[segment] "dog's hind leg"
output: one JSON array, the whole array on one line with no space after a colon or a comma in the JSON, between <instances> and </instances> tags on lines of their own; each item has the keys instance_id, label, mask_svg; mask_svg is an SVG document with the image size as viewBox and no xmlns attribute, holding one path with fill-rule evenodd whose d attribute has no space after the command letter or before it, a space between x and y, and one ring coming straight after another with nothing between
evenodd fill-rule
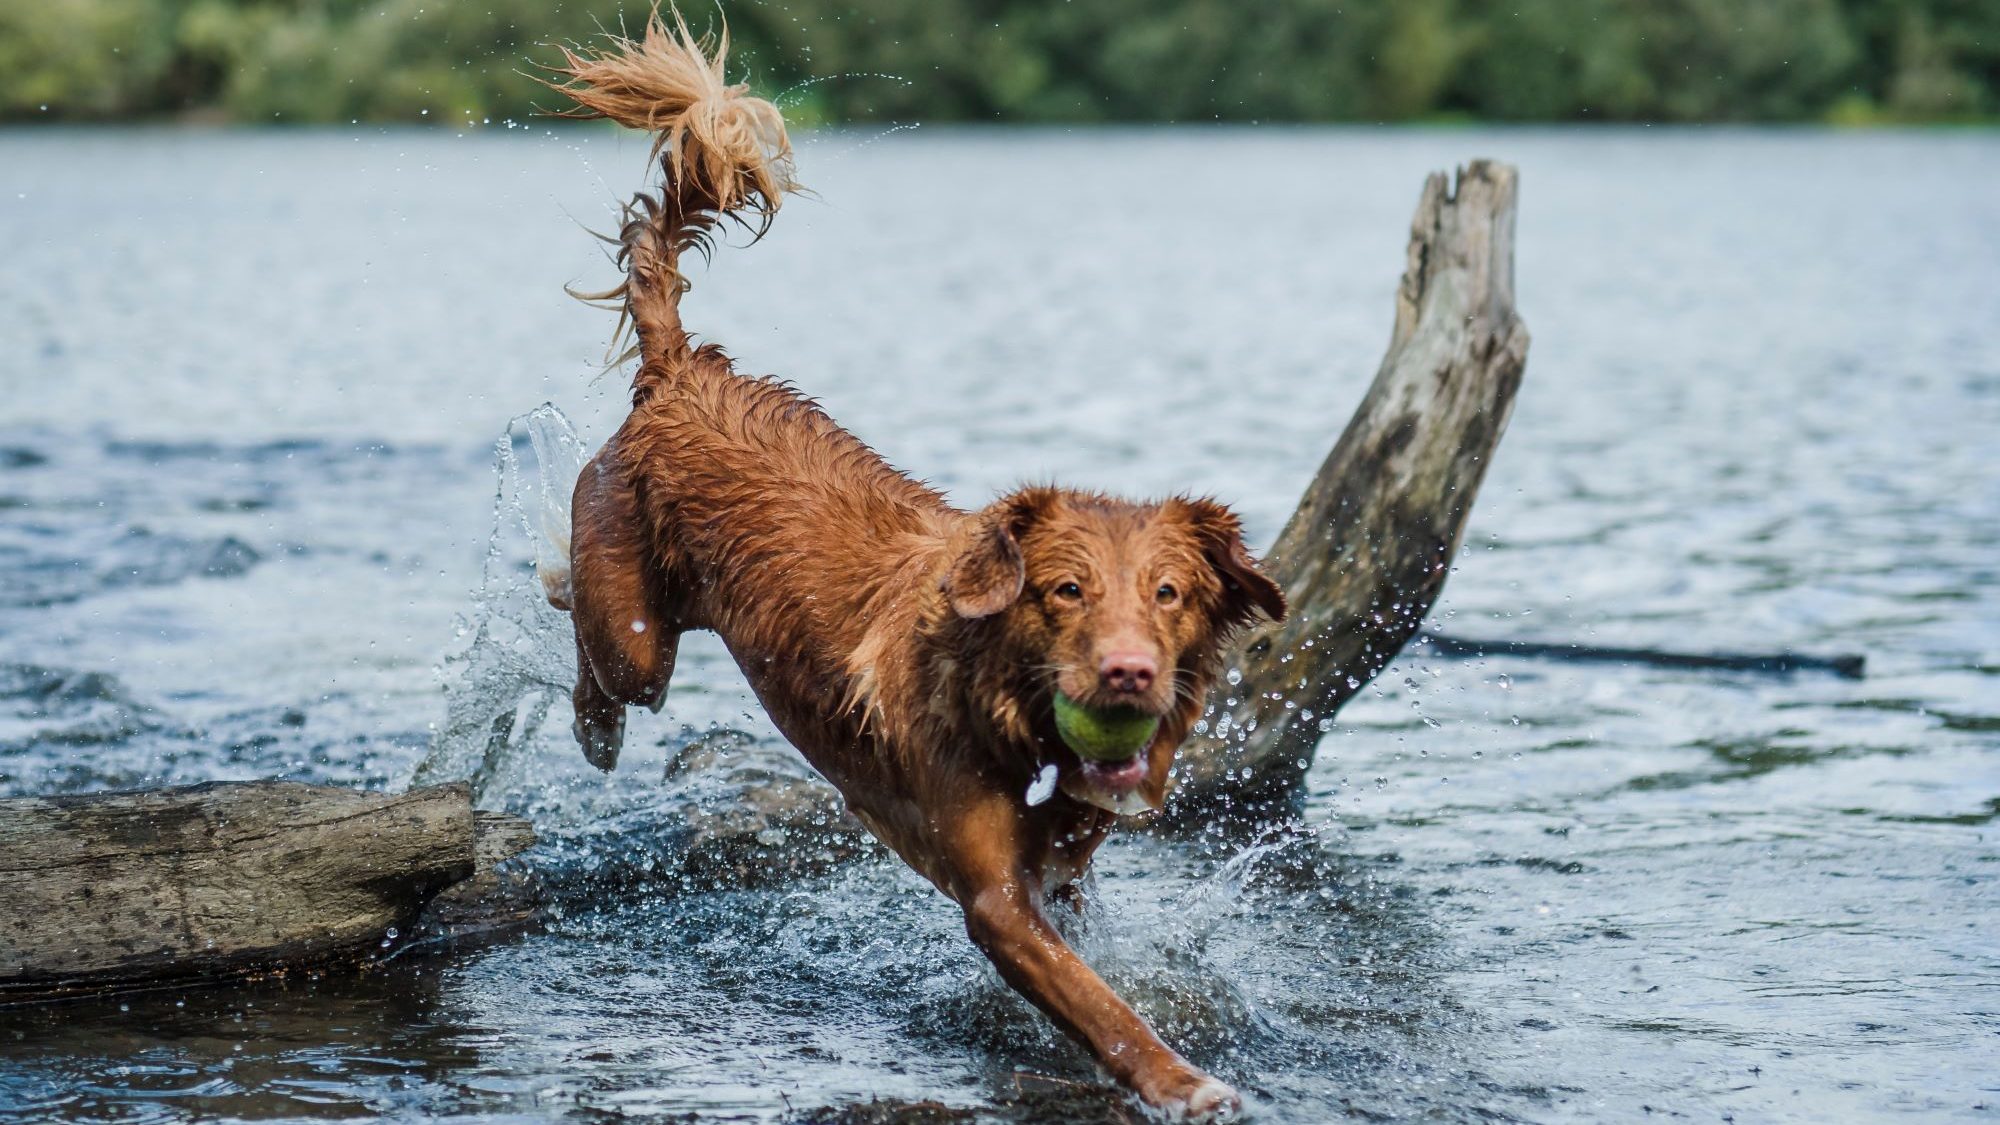
<instances>
[{"instance_id":1,"label":"dog's hind leg","mask_svg":"<svg viewBox=\"0 0 2000 1125\"><path fill-rule=\"evenodd\" d=\"M613 447L608 446L583 467L573 497L571 556L573 595L572 615L578 651L578 675L573 697L576 716L575 733L587 760L602 770L614 768L622 745L626 706L642 706L657 711L663 703L675 659L680 629L663 609L663 577L649 545L637 495L615 458Z\"/></svg>"}]
</instances>

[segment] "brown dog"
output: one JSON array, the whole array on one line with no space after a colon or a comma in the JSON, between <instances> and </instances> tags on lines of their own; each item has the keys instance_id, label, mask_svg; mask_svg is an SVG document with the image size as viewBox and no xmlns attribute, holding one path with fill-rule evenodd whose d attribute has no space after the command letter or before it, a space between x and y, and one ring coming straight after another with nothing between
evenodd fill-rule
<instances>
[{"instance_id":1,"label":"brown dog","mask_svg":"<svg viewBox=\"0 0 2000 1125\"><path fill-rule=\"evenodd\" d=\"M679 319L680 258L727 216L762 231L793 184L788 142L777 109L722 80L722 53L654 16L642 39L565 55L563 90L589 114L654 132L665 186L635 199L620 237L627 281L601 298L621 298L639 337L632 412L576 483L569 588L557 582L550 599L572 611L581 666L574 696L577 735L591 763L615 765L627 706L662 704L681 632L709 628L720 635L779 729L839 790L858 820L963 909L969 934L1009 983L1093 1052L1103 1067L1156 1108L1200 1116L1233 1109L1237 1094L1179 1057L1063 942L1042 912L1045 896L1078 878L1117 815L1161 806L1174 752L1199 716L1228 634L1258 613L1282 617L1284 596L1246 551L1235 515L1205 498L1136 503L1069 489L1027 487L969 514L892 468L805 398L777 381L739 376L718 347L692 345Z\"/></svg>"}]
</instances>

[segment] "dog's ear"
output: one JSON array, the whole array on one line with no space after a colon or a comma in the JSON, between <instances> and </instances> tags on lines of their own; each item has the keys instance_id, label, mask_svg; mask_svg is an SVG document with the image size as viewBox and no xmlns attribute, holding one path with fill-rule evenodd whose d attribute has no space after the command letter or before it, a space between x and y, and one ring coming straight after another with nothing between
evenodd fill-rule
<instances>
[{"instance_id":1,"label":"dog's ear","mask_svg":"<svg viewBox=\"0 0 2000 1125\"><path fill-rule=\"evenodd\" d=\"M956 549L942 586L954 612L967 619L979 619L1001 612L1017 600L1024 586L1025 570L1018 542L1003 522L977 517Z\"/></svg>"},{"instance_id":2,"label":"dog's ear","mask_svg":"<svg viewBox=\"0 0 2000 1125\"><path fill-rule=\"evenodd\" d=\"M1029 525L1055 500L1053 490L1029 487L1002 498L967 520L953 537L951 562L942 584L953 611L967 620L995 615L1017 602L1025 585L1025 566L1019 541Z\"/></svg>"},{"instance_id":3,"label":"dog's ear","mask_svg":"<svg viewBox=\"0 0 2000 1125\"><path fill-rule=\"evenodd\" d=\"M1258 611L1274 622L1283 621L1287 611L1285 595L1279 585L1264 572L1243 541L1239 516L1225 506L1208 498L1179 498L1178 502L1202 546L1203 554L1221 580L1224 592L1224 617L1232 624L1248 624Z\"/></svg>"}]
</instances>

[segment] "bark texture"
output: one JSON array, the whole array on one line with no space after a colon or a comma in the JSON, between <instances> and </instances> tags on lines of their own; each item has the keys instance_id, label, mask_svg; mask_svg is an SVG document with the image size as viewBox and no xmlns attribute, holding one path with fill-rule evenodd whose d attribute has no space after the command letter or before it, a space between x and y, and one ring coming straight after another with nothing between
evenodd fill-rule
<instances>
[{"instance_id":1,"label":"bark texture","mask_svg":"<svg viewBox=\"0 0 2000 1125\"><path fill-rule=\"evenodd\" d=\"M516 818L475 817L468 785L438 786L395 796L285 782L213 783L172 789L0 801L0 1002L121 988L149 982L188 981L380 955L414 932L425 905L441 890L531 843L533 834Z\"/></svg>"},{"instance_id":2,"label":"bark texture","mask_svg":"<svg viewBox=\"0 0 2000 1125\"><path fill-rule=\"evenodd\" d=\"M1284 623L1251 633L1231 659L1242 680L1217 685L1209 727L1183 746L1168 823L1185 826L1223 816L1257 821L1291 812L1322 732L1320 725L1387 665L1416 632L1442 588L1477 491L1506 424L1524 370L1529 336L1514 307L1513 255L1517 174L1509 165L1477 160L1459 170L1455 186L1442 172L1428 177L1412 223L1406 268L1397 292L1392 340L1372 385L1266 558L1271 573L1285 588L1292 612Z\"/></svg>"}]
</instances>

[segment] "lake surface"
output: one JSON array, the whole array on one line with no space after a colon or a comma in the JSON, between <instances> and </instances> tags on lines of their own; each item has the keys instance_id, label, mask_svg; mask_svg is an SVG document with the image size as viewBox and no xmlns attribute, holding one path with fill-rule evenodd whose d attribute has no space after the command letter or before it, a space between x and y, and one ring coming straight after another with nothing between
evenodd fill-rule
<instances>
[{"instance_id":1,"label":"lake surface","mask_svg":"<svg viewBox=\"0 0 2000 1125\"><path fill-rule=\"evenodd\" d=\"M1216 492L1268 543L1374 373L1422 174L1480 155L1520 165L1519 303L1535 339L1517 408L1436 616L1463 637L1867 655L1865 680L1438 657L1414 649L1340 715L1313 768L1306 826L1244 854L1125 835L1104 848L1087 954L1194 1058L1245 1090L1256 1120L1791 1121L2000 1119L2000 191L2000 135L1972 132L1178 130L1067 133L922 131L811 137L799 169L818 196L790 203L767 241L698 273L688 319L752 369L791 377L885 455L972 505L1019 479L1048 477L1130 493ZM477 132L11 131L0 142L0 796L269 776L398 788L427 754L474 625L520 576L524 542L504 533L480 603L495 506L495 446L514 417L552 399L600 441L620 417L622 377L594 378L613 319L562 294L613 277L591 238L643 173L643 145L609 130ZM772 889L688 887L645 860L694 793L665 777L665 762L699 738L771 757L776 739L718 643L689 641L664 715L636 716L623 767L605 778L581 762L560 700L540 734L507 758L485 799L533 817L559 909L546 934L361 976L0 1011L0 1121L135 1121L457 1117L496 1120L1130 1120L1134 1112L981 962L948 904L893 860L866 860ZM528 632L522 662L559 671L569 654Z\"/></svg>"}]
</instances>

